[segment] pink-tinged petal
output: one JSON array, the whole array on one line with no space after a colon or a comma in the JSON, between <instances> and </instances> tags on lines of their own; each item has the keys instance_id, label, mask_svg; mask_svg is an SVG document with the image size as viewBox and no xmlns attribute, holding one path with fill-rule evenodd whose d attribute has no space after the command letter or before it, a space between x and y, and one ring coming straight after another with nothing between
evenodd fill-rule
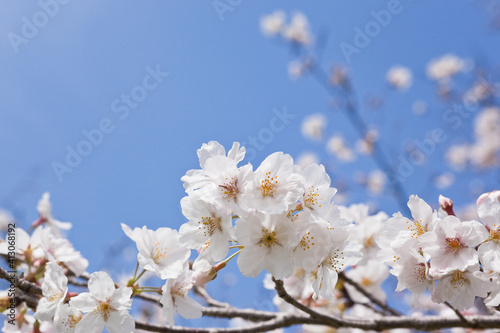
<instances>
[{"instance_id":1,"label":"pink-tinged petal","mask_svg":"<svg viewBox=\"0 0 500 333\"><path fill-rule=\"evenodd\" d=\"M96 272L91 274L88 284L88 288L91 294L93 294L98 300L105 301L112 296L115 290L115 286L113 281L107 273L102 271Z\"/></svg>"},{"instance_id":2,"label":"pink-tinged petal","mask_svg":"<svg viewBox=\"0 0 500 333\"><path fill-rule=\"evenodd\" d=\"M127 309L122 311L115 311L111 313L106 323L106 329L111 333L135 333L135 322L132 316L128 313Z\"/></svg>"},{"instance_id":3,"label":"pink-tinged petal","mask_svg":"<svg viewBox=\"0 0 500 333\"><path fill-rule=\"evenodd\" d=\"M71 298L70 303L72 306L81 311L85 313L90 312L96 309L99 303L95 296L90 293L86 292L85 292Z\"/></svg>"},{"instance_id":4,"label":"pink-tinged petal","mask_svg":"<svg viewBox=\"0 0 500 333\"><path fill-rule=\"evenodd\" d=\"M105 325L105 322L102 316L98 313L90 313L83 316L82 318L78 323L75 328L75 333L102 333Z\"/></svg>"},{"instance_id":5,"label":"pink-tinged petal","mask_svg":"<svg viewBox=\"0 0 500 333\"><path fill-rule=\"evenodd\" d=\"M202 315L202 305L201 305L189 297L174 296L175 304L176 308L178 312L183 318L190 319L200 318Z\"/></svg>"},{"instance_id":6,"label":"pink-tinged petal","mask_svg":"<svg viewBox=\"0 0 500 333\"><path fill-rule=\"evenodd\" d=\"M127 287L121 287L117 289L116 289L110 300L110 306L114 309L118 311L129 309L131 308L132 300L131 298L132 294L132 289L131 289Z\"/></svg>"}]
</instances>

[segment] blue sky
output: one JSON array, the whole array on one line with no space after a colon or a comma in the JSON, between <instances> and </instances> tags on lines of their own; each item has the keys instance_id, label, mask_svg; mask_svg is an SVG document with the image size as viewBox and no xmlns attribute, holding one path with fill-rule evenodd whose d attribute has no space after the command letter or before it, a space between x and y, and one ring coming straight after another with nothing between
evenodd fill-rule
<instances>
[{"instance_id":1,"label":"blue sky","mask_svg":"<svg viewBox=\"0 0 500 333\"><path fill-rule=\"evenodd\" d=\"M68 237L90 262L89 271L110 267L115 274L134 270L135 262L109 263L110 248L121 250L123 245L130 246L120 228L120 221L134 227L148 226L153 229L164 226L178 229L185 220L180 211L180 200L184 195L180 179L188 169L199 168L196 151L202 144L215 139L229 148L233 141L246 141L268 127L277 110L285 110L294 117L251 161L256 167L271 152L283 151L296 157L305 150L315 151L337 170L331 177L335 181L348 173L353 166L327 160L323 145L306 141L300 134L302 118L317 111L329 115L329 132L342 132L352 142L357 136L341 113L328 111L329 97L313 79L307 77L295 82L288 79L287 64L293 57L284 43L264 37L259 30L259 18L279 8L290 14L300 10L310 19L313 35L323 30L328 36L322 64L327 69L332 63L345 64L346 60L339 47L342 42L353 44L356 26L361 27L374 18L370 12L386 9L390 1L320 2L313 4L300 1L242 1L219 16L212 2L164 1L70 1L52 8L53 16L20 44L12 42L12 33L22 37L26 19L32 24L41 10L42 2L2 1L0 5L0 147L3 161L0 165L0 207L12 211L21 227L27 227L37 218L36 204L43 192L50 191L55 216L74 225ZM463 58L476 58L490 68L499 69L500 33L490 28L486 1L446 1L432 2L402 0L399 5L401 10L359 54L353 55L349 66L358 97L382 93L387 100L382 112L360 111L368 122L379 125L388 152L398 155L404 142L423 139L428 131L442 126L442 112L447 106L436 99L435 86L425 78L425 66L430 59L451 52ZM103 121L110 130L81 162L59 178L54 169L54 162L65 163L67 148L76 149L85 137L84 132L98 128ZM256 306L251 295L267 296L259 281L253 282L237 273L236 264L226 270L237 274L238 284L228 291L217 281L212 285L221 298L243 306ZM473 182L485 190L499 183L497 169L480 173L458 174L459 183L449 190L462 205L475 199L466 193ZM414 86L404 95L388 91L384 81L385 73L394 64L406 65L414 72ZM426 188L428 171L423 166L405 184L407 192L418 194L428 200L437 200L437 193ZM471 124L470 120L451 135L448 143L470 140ZM411 104L418 99L429 101L429 113L419 118L411 114ZM127 113L123 95L134 93L148 95ZM449 169L441 159L445 147L437 147L431 167L437 170ZM390 198L381 198L380 207L391 214L399 209ZM373 161L365 157L355 167L364 171L374 169ZM156 80L146 79L151 91L140 88L151 71L162 72ZM373 199L358 190L349 198L350 202ZM249 286L247 291L241 291L242 285Z\"/></svg>"}]
</instances>

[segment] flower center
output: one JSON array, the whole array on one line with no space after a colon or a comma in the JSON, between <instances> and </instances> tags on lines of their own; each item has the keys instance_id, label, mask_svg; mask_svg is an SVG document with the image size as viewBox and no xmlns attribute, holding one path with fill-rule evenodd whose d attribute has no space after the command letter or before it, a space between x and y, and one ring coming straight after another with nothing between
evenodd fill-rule
<instances>
[{"instance_id":1,"label":"flower center","mask_svg":"<svg viewBox=\"0 0 500 333\"><path fill-rule=\"evenodd\" d=\"M109 317L111 312L115 310L110 306L109 301L105 301L107 302L100 302L96 309L97 312L100 312L105 321L107 321Z\"/></svg>"},{"instance_id":2,"label":"flower center","mask_svg":"<svg viewBox=\"0 0 500 333\"><path fill-rule=\"evenodd\" d=\"M235 181L235 179L231 177L231 179L226 178L227 182L222 185L219 185L219 186L223 192L224 195L228 202L232 199L235 200L237 195L239 192L239 190L237 186L237 178Z\"/></svg>"},{"instance_id":3,"label":"flower center","mask_svg":"<svg viewBox=\"0 0 500 333\"><path fill-rule=\"evenodd\" d=\"M199 220L197 224L200 224L199 229L204 229L203 233L205 237L209 237L213 235L216 231L217 230L222 230L220 224L220 218L214 218L210 216L211 217L202 217L200 222Z\"/></svg>"},{"instance_id":4,"label":"flower center","mask_svg":"<svg viewBox=\"0 0 500 333\"><path fill-rule=\"evenodd\" d=\"M312 186L311 185L308 189L308 192L305 197L304 203L308 208L313 209L313 205L314 206L319 203L317 202L322 200L324 199L320 197L318 192L319 190L319 188L315 188ZM321 204L319 204L318 207L321 207Z\"/></svg>"},{"instance_id":5,"label":"flower center","mask_svg":"<svg viewBox=\"0 0 500 333\"><path fill-rule=\"evenodd\" d=\"M342 260L344 260L343 252L342 252L338 249L337 248L334 252L330 253L330 254L322 263L322 265L329 267L334 270L338 273L339 272L345 268L343 262L342 264Z\"/></svg>"},{"instance_id":6,"label":"flower center","mask_svg":"<svg viewBox=\"0 0 500 333\"><path fill-rule=\"evenodd\" d=\"M51 303L59 301L63 296L64 292L58 291L55 290L49 287L47 295L45 296L47 300Z\"/></svg>"},{"instance_id":7,"label":"flower center","mask_svg":"<svg viewBox=\"0 0 500 333\"><path fill-rule=\"evenodd\" d=\"M75 328L76 325L82 318L81 314L80 316L69 315L69 316L61 320L62 325L66 327L73 328ZM68 331L68 329L65 330Z\"/></svg>"},{"instance_id":8,"label":"flower center","mask_svg":"<svg viewBox=\"0 0 500 333\"><path fill-rule=\"evenodd\" d=\"M468 281L465 276L463 272L456 270L452 275L451 283L455 289L456 288L459 286L463 288L464 284L468 283Z\"/></svg>"},{"instance_id":9,"label":"flower center","mask_svg":"<svg viewBox=\"0 0 500 333\"><path fill-rule=\"evenodd\" d=\"M273 196L276 191L278 182L277 177L271 177L271 172L267 172L266 174L266 178L265 179L261 181L261 191L263 196Z\"/></svg>"},{"instance_id":10,"label":"flower center","mask_svg":"<svg viewBox=\"0 0 500 333\"><path fill-rule=\"evenodd\" d=\"M311 236L309 231L306 235L304 235L299 244L300 247L305 251L305 250L310 248L310 246L314 246L315 245L314 240L314 236Z\"/></svg>"},{"instance_id":11,"label":"flower center","mask_svg":"<svg viewBox=\"0 0 500 333\"><path fill-rule=\"evenodd\" d=\"M168 247L165 247L161 248L159 242L156 242L154 246L154 248L152 258L155 263L158 264L164 259L168 257L169 252L167 248Z\"/></svg>"},{"instance_id":12,"label":"flower center","mask_svg":"<svg viewBox=\"0 0 500 333\"><path fill-rule=\"evenodd\" d=\"M411 233L411 237L413 238L417 238L425 233L426 231L425 227L422 225L422 221L420 220L415 221L411 220L406 222L408 224L407 228ZM410 223L411 221L411 225Z\"/></svg>"},{"instance_id":13,"label":"flower center","mask_svg":"<svg viewBox=\"0 0 500 333\"><path fill-rule=\"evenodd\" d=\"M499 243L500 241L500 227L496 228L498 229L491 228L493 229L490 229L490 233L489 240L493 241L497 243Z\"/></svg>"},{"instance_id":14,"label":"flower center","mask_svg":"<svg viewBox=\"0 0 500 333\"><path fill-rule=\"evenodd\" d=\"M263 228L262 231L262 236L259 242L259 247L263 247L261 246L263 245L269 248L276 245L280 245L277 238L276 237L276 232L274 231L271 232L267 229Z\"/></svg>"},{"instance_id":15,"label":"flower center","mask_svg":"<svg viewBox=\"0 0 500 333\"><path fill-rule=\"evenodd\" d=\"M446 238L445 243L445 247L448 252L457 253L463 246L458 238Z\"/></svg>"}]
</instances>

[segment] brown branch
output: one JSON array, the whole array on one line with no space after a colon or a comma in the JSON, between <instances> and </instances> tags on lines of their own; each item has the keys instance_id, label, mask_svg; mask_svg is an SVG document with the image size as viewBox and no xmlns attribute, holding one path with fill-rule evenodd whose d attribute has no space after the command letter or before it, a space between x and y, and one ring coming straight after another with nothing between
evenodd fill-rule
<instances>
[{"instance_id":1,"label":"brown branch","mask_svg":"<svg viewBox=\"0 0 500 333\"><path fill-rule=\"evenodd\" d=\"M232 333L249 333L264 332L280 328L301 324L311 324L322 325L318 320L311 318L288 315L279 315L278 317L261 323L246 327L236 328L208 328L204 329L200 328L190 328L170 326L162 326L136 321L136 329L140 329L153 332L165 332L182 333L186 332L201 333L213 333L217 332Z\"/></svg>"},{"instance_id":2,"label":"brown branch","mask_svg":"<svg viewBox=\"0 0 500 333\"><path fill-rule=\"evenodd\" d=\"M362 287L356 282L350 278L346 276L344 272L340 272L338 275L340 279L341 279L350 285L366 297L373 303L380 307L382 309L390 313L395 316L402 316L402 314L394 309L393 309L383 302L374 297L373 295L366 291L366 289Z\"/></svg>"},{"instance_id":3,"label":"brown branch","mask_svg":"<svg viewBox=\"0 0 500 333\"><path fill-rule=\"evenodd\" d=\"M39 286L34 283L29 282L23 279L19 279L19 275L18 275L16 270L15 274L11 273L4 269L0 267L0 278L4 279L12 283L13 282L16 287L24 292L25 294L30 295L42 295L42 290ZM14 279L14 281L11 280Z\"/></svg>"}]
</instances>

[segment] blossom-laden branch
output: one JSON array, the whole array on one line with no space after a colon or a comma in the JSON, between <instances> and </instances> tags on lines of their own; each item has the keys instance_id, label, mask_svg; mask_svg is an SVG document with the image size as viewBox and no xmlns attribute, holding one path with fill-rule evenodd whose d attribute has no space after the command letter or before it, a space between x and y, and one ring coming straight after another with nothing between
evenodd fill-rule
<instances>
[{"instance_id":1,"label":"blossom-laden branch","mask_svg":"<svg viewBox=\"0 0 500 333\"><path fill-rule=\"evenodd\" d=\"M259 321L259 323L243 328L191 328L155 325L136 320L135 328L153 332L190 332L207 333L212 332L241 333L264 332L270 330L303 324L327 326L337 328L357 328L365 330L382 330L400 328L411 328L419 330L431 330L456 327L470 328L475 329L500 328L500 316L496 315L466 316L462 318L451 318L440 316L412 317L402 316L393 316L371 319L359 319L355 317L326 315L317 312L300 303L287 293L283 285L283 281L274 279L275 284L278 295L288 303L305 313L305 315L276 313L246 309L240 309L229 306L203 308L203 316L226 318L240 318L251 321ZM41 294L41 288L34 283L18 278L15 283L16 287L25 293L28 298L35 302ZM160 296L142 294L135 297L160 305ZM0 278L10 281L11 275L4 269L0 267ZM32 307L36 307L36 304L27 304Z\"/></svg>"}]
</instances>

